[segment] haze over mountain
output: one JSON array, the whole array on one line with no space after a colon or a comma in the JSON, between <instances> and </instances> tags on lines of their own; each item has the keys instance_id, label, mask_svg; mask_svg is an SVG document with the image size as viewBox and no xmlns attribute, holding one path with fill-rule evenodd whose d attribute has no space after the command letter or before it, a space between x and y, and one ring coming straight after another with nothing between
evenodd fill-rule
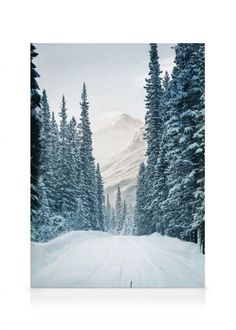
<instances>
[{"instance_id":1,"label":"haze over mountain","mask_svg":"<svg viewBox=\"0 0 236 330\"><path fill-rule=\"evenodd\" d=\"M96 119L91 122L92 126L93 133L93 140L94 154L96 161L100 163L101 166L103 166L109 162L115 156L122 152L131 142L134 136L137 132L144 124L142 120L135 118L123 113L116 111L112 111L110 112L106 112L102 114Z\"/></svg>"},{"instance_id":2,"label":"haze over mountain","mask_svg":"<svg viewBox=\"0 0 236 330\"><path fill-rule=\"evenodd\" d=\"M125 198L128 204L134 204L135 198L136 180L140 163L145 160L146 144L143 138L144 130L144 122L141 120L130 116L124 113L111 111L104 113L95 120L92 121L94 154L97 162L101 163L101 169L105 184L105 193L109 194L112 205L114 203L118 185L120 186L123 198Z\"/></svg>"},{"instance_id":3,"label":"haze over mountain","mask_svg":"<svg viewBox=\"0 0 236 330\"><path fill-rule=\"evenodd\" d=\"M146 142L143 138L144 130L143 126L135 135L131 143L120 153L115 157L106 165L101 168L103 177L105 182L105 191L110 197L110 201L114 204L116 196L118 184L120 187L123 198L125 198L128 205L132 204L134 207L136 186L136 181L140 163L145 161L146 146Z\"/></svg>"}]
</instances>

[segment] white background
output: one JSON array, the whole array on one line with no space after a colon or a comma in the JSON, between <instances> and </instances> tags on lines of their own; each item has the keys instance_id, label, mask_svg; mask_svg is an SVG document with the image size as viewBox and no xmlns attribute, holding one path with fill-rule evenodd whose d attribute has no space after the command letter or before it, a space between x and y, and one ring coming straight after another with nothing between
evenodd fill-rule
<instances>
[{"instance_id":1,"label":"white background","mask_svg":"<svg viewBox=\"0 0 236 330\"><path fill-rule=\"evenodd\" d=\"M0 239L1 287L0 328L5 330L12 329L69 329L190 329L236 329L235 313L236 276L235 269L235 224L236 220L235 211L235 125L235 96L236 92L235 77L235 13L232 1L182 1L122 1L88 1L48 1L8 1L1 4L0 17L1 30L0 71L1 88L0 111L0 149L1 155L0 186L1 194ZM29 139L29 42L206 42L207 105L206 110L207 135L206 154L207 189L206 204L207 231L206 262L206 289L184 290L179 289L133 290L72 289L67 290L30 290L29 209L29 152L30 148Z\"/></svg>"}]
</instances>

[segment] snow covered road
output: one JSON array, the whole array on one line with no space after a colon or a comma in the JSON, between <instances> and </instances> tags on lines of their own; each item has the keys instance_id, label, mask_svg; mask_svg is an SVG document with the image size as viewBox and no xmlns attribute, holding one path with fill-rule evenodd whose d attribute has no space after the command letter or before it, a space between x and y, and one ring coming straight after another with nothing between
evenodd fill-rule
<instances>
[{"instance_id":1,"label":"snow covered road","mask_svg":"<svg viewBox=\"0 0 236 330\"><path fill-rule=\"evenodd\" d=\"M85 288L92 287L129 287L132 280L132 288L151 287L204 287L204 256L200 253L196 244L182 241L175 238L164 237L158 234L153 234L149 236L113 236L106 233L89 231L89 232L76 231L65 234L53 240L46 243L32 243L31 257L32 273L32 287L81 287Z\"/></svg>"}]
</instances>

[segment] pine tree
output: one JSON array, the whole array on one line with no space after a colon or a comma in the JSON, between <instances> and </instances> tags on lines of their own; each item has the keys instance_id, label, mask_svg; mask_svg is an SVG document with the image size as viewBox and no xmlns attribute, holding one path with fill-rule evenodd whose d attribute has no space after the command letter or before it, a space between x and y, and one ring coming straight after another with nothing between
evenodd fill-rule
<instances>
[{"instance_id":1,"label":"pine tree","mask_svg":"<svg viewBox=\"0 0 236 330\"><path fill-rule=\"evenodd\" d=\"M149 230L149 223L146 218L146 213L145 209L146 205L146 177L145 164L141 162L140 166L137 180L136 193L136 200L134 214L134 230L137 235L141 235L145 234L150 231Z\"/></svg>"},{"instance_id":2,"label":"pine tree","mask_svg":"<svg viewBox=\"0 0 236 330\"><path fill-rule=\"evenodd\" d=\"M122 234L127 234L128 230L128 212L127 205L125 199L124 199L122 207L122 228L121 230Z\"/></svg>"},{"instance_id":3,"label":"pine tree","mask_svg":"<svg viewBox=\"0 0 236 330\"><path fill-rule=\"evenodd\" d=\"M158 173L156 169L157 160L160 152L160 145L163 128L162 115L163 117L163 92L160 67L159 62L159 57L156 44L150 44L149 78L147 79L145 88L147 93L146 100L146 106L147 110L145 118L147 147L147 160L146 175L147 179L146 183L146 192L147 196L145 208L146 212L145 215L148 231L146 234L156 231L156 225L157 219L154 211L158 206L158 204L153 202L158 198L153 199L153 195L155 192L155 183L158 179Z\"/></svg>"},{"instance_id":4,"label":"pine tree","mask_svg":"<svg viewBox=\"0 0 236 330\"><path fill-rule=\"evenodd\" d=\"M39 177L39 170L41 158L40 132L41 128L40 109L40 103L41 99L38 92L39 88L38 84L36 80L39 76L38 72L37 74L35 63L34 65L33 60L38 54L34 45L31 43L31 220L32 222L34 217L35 213L39 207L38 194L37 189Z\"/></svg>"},{"instance_id":5,"label":"pine tree","mask_svg":"<svg viewBox=\"0 0 236 330\"><path fill-rule=\"evenodd\" d=\"M47 172L47 167L49 162L49 158L50 156L48 148L50 145L50 141L51 137L50 132L50 120L51 118L49 106L47 98L46 92L47 91L43 90L41 102L42 114L42 120L41 139L42 152L41 163L42 161L41 168L41 173Z\"/></svg>"},{"instance_id":6,"label":"pine tree","mask_svg":"<svg viewBox=\"0 0 236 330\"><path fill-rule=\"evenodd\" d=\"M51 116L48 102L46 92L47 91L43 90L42 99L42 118L41 139L42 155L41 160L40 173L45 187L48 203L51 209L54 205L54 183L53 162L54 160L52 159L54 150L53 149L52 143L51 120Z\"/></svg>"},{"instance_id":7,"label":"pine tree","mask_svg":"<svg viewBox=\"0 0 236 330\"><path fill-rule=\"evenodd\" d=\"M168 106L167 106L170 96L170 78L168 73L166 70L164 77L162 81L163 88L162 103L162 128L160 139L159 152L155 169L155 180L153 183L153 203L150 205L153 209L153 216L156 221L156 230L163 235L165 234L166 224L164 218L163 204L167 198L168 194L166 170L168 164L166 158L168 139L166 129L167 131L167 124L170 115Z\"/></svg>"},{"instance_id":8,"label":"pine tree","mask_svg":"<svg viewBox=\"0 0 236 330\"><path fill-rule=\"evenodd\" d=\"M168 146L167 158L168 166L166 171L167 175L168 189L168 199L163 203L165 211L165 219L168 224L167 234L187 240L191 240L191 231L194 220L195 208L197 203L193 202L196 195L197 185L197 167L201 167L198 162L197 150L203 152L196 140L196 123L202 122L199 118L200 111L202 108L202 92L204 88L200 82L199 62L198 53L199 44L178 44L175 49L176 53L175 66L172 75L170 99L168 103L172 112L172 116L167 123L168 128L167 133L168 141L171 141ZM204 156L200 159L204 164ZM202 168L204 174L204 165Z\"/></svg>"},{"instance_id":9,"label":"pine tree","mask_svg":"<svg viewBox=\"0 0 236 330\"><path fill-rule=\"evenodd\" d=\"M86 220L86 225L85 229L91 229L95 230L99 227L98 220L98 208L96 194L93 192L96 192L96 179L95 162L93 157L92 138L92 133L90 128L89 115L89 103L87 100L87 92L86 87L84 82L81 97L81 131L80 135L81 143L80 147L81 163L81 175L83 178L83 183L81 188L82 200L84 204L84 208Z\"/></svg>"},{"instance_id":10,"label":"pine tree","mask_svg":"<svg viewBox=\"0 0 236 330\"><path fill-rule=\"evenodd\" d=\"M82 131L81 122L77 123L74 117L73 117L69 125L71 128L71 133L69 133L70 138L71 142L70 145L70 149L73 155L72 158L73 160L72 173L75 173L76 176L75 181L76 189L75 187L76 201L77 205L75 214L74 215L73 228L76 230L86 229L85 230L89 229L90 217L89 206L86 195L86 189L85 185L84 174L82 171L81 150L82 136Z\"/></svg>"},{"instance_id":11,"label":"pine tree","mask_svg":"<svg viewBox=\"0 0 236 330\"><path fill-rule=\"evenodd\" d=\"M99 228L97 228L101 231L104 231L105 227L104 228L105 214L105 200L104 193L103 180L101 175L100 168L99 164L97 164L96 174L97 190L98 208L98 218Z\"/></svg>"},{"instance_id":12,"label":"pine tree","mask_svg":"<svg viewBox=\"0 0 236 330\"><path fill-rule=\"evenodd\" d=\"M205 168L204 164L205 156L205 113L204 115L205 107L205 44L194 44L195 48L195 69L194 73L195 85L195 89L199 91L199 96L195 126L193 137L195 143L195 153L196 157L195 162L196 176L196 180L194 196L193 209L193 214L194 218L192 226L193 231L198 231L197 239L195 241L199 243L201 251L205 253L205 210L204 199L205 201Z\"/></svg>"},{"instance_id":13,"label":"pine tree","mask_svg":"<svg viewBox=\"0 0 236 330\"><path fill-rule=\"evenodd\" d=\"M130 204L128 211L128 226L127 235L132 235L135 233L134 214L134 208L132 204Z\"/></svg>"},{"instance_id":14,"label":"pine tree","mask_svg":"<svg viewBox=\"0 0 236 330\"><path fill-rule=\"evenodd\" d=\"M116 217L115 210L112 206L111 211L110 226L110 232L115 234L117 233L116 228Z\"/></svg>"},{"instance_id":15,"label":"pine tree","mask_svg":"<svg viewBox=\"0 0 236 330\"><path fill-rule=\"evenodd\" d=\"M105 231L109 232L112 231L113 227L112 220L112 208L110 202L109 196L108 193L106 199L105 216Z\"/></svg>"},{"instance_id":16,"label":"pine tree","mask_svg":"<svg viewBox=\"0 0 236 330\"><path fill-rule=\"evenodd\" d=\"M50 199L50 206L53 212L58 213L60 210L60 198L59 183L60 179L59 178L60 172L59 163L60 165L59 158L59 131L57 123L55 117L54 112L52 112L51 121L50 120L51 150L50 165L50 169L52 173L52 178L50 188L51 195L52 195Z\"/></svg>"},{"instance_id":17,"label":"pine tree","mask_svg":"<svg viewBox=\"0 0 236 330\"><path fill-rule=\"evenodd\" d=\"M149 79L147 79L147 94L146 137L148 146L147 153L147 166L141 165L138 178L134 219L134 227L137 235L148 234L156 230L162 234L200 243L201 252L205 253L204 220L204 114L205 103L204 90L205 86L204 61L204 44L178 44L175 48L176 53L175 64L171 81L167 72L162 82L162 89L160 85L160 72L158 62L158 57L155 45L151 45Z\"/></svg>"},{"instance_id":18,"label":"pine tree","mask_svg":"<svg viewBox=\"0 0 236 330\"><path fill-rule=\"evenodd\" d=\"M58 177L59 181L58 183L59 193L58 198L59 196L59 212L65 217L69 216L70 208L70 199L71 191L68 182L69 177L70 173L70 161L69 146L67 116L67 111L65 98L63 95L62 99L61 110L59 114L61 118L60 124L59 141L59 173Z\"/></svg>"},{"instance_id":19,"label":"pine tree","mask_svg":"<svg viewBox=\"0 0 236 330\"><path fill-rule=\"evenodd\" d=\"M175 62L177 68L172 80L176 79L179 88L175 96L172 101L179 114L181 121L181 129L180 146L182 158L181 167L182 171L181 192L181 213L178 220L181 231L179 236L184 239L189 239L189 230L193 221L193 198L196 187L196 165L195 167L196 159L196 149L197 145L193 138L195 131L195 124L201 95L197 81L198 73L198 66L196 66L196 44L179 44L176 48L176 57Z\"/></svg>"},{"instance_id":20,"label":"pine tree","mask_svg":"<svg viewBox=\"0 0 236 330\"><path fill-rule=\"evenodd\" d=\"M78 202L79 194L79 184L78 179L79 175L78 173L79 169L78 168L80 164L79 151L78 137L77 128L77 122L73 116L68 125L68 155L70 160L69 163L69 172L67 180L68 184L69 197L70 197L68 208L71 216L72 225L78 227L78 224L74 223L77 222L81 219L80 218L77 211L79 200Z\"/></svg>"},{"instance_id":21,"label":"pine tree","mask_svg":"<svg viewBox=\"0 0 236 330\"><path fill-rule=\"evenodd\" d=\"M34 226L31 227L32 233L32 240L37 241L43 242L47 241L50 237L50 222L51 214L50 209L47 198L45 185L44 184L42 180L39 181L38 189L39 195L40 207L36 215L35 220Z\"/></svg>"},{"instance_id":22,"label":"pine tree","mask_svg":"<svg viewBox=\"0 0 236 330\"><path fill-rule=\"evenodd\" d=\"M115 228L116 226L116 231L118 234L121 233L123 225L122 220L122 206L121 193L120 188L118 185L117 191L115 207L115 214L116 218L115 223L116 221Z\"/></svg>"},{"instance_id":23,"label":"pine tree","mask_svg":"<svg viewBox=\"0 0 236 330\"><path fill-rule=\"evenodd\" d=\"M146 100L146 106L147 110L145 118L146 129L147 149L147 154L146 152L148 158L147 162L148 166L154 166L158 155L160 139L161 135L161 129L162 121L161 123L162 115L162 96L163 92L162 88L161 73L159 62L159 57L157 49L157 44L150 44L150 48L149 77L146 81L146 85L145 88L147 93Z\"/></svg>"}]
</instances>

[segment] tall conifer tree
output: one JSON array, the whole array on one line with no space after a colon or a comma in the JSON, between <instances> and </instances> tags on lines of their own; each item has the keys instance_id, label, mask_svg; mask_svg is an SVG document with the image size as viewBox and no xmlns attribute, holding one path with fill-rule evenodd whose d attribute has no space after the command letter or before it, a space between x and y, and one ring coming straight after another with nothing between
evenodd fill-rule
<instances>
[{"instance_id":1,"label":"tall conifer tree","mask_svg":"<svg viewBox=\"0 0 236 330\"><path fill-rule=\"evenodd\" d=\"M156 170L157 161L160 151L160 146L163 129L163 122L162 118L163 114L163 92L160 67L159 62L159 57L157 48L157 44L152 43L150 46L149 78L147 79L145 88L147 93L146 100L146 106L147 110L145 118L146 130L145 136L147 141L147 156L146 179L147 177L146 192L147 195L145 209L145 215L148 231L146 234L156 231L156 226L157 220L155 212L157 205L153 205L153 195L155 192L155 183L158 179L159 174Z\"/></svg>"},{"instance_id":2,"label":"tall conifer tree","mask_svg":"<svg viewBox=\"0 0 236 330\"><path fill-rule=\"evenodd\" d=\"M70 188L68 184L68 180L70 173L70 163L69 146L67 116L67 111L65 98L63 95L61 106L61 110L59 114L61 118L60 124L59 141L59 178L58 176L59 182L58 186L59 188L59 210L63 216L66 216L70 210Z\"/></svg>"},{"instance_id":3,"label":"tall conifer tree","mask_svg":"<svg viewBox=\"0 0 236 330\"><path fill-rule=\"evenodd\" d=\"M99 230L104 231L105 209L105 202L104 191L103 180L101 175L100 168L99 164L97 164L96 173L97 191L98 209L98 216Z\"/></svg>"},{"instance_id":4,"label":"tall conifer tree","mask_svg":"<svg viewBox=\"0 0 236 330\"><path fill-rule=\"evenodd\" d=\"M109 196L107 193L106 199L105 216L105 231L106 231L110 232L113 228L113 225L111 220L112 216L112 209Z\"/></svg>"},{"instance_id":5,"label":"tall conifer tree","mask_svg":"<svg viewBox=\"0 0 236 330\"><path fill-rule=\"evenodd\" d=\"M122 206L121 193L120 188L118 185L117 191L115 207L116 223L116 231L117 233L121 233L123 225L122 218Z\"/></svg>"},{"instance_id":6,"label":"tall conifer tree","mask_svg":"<svg viewBox=\"0 0 236 330\"><path fill-rule=\"evenodd\" d=\"M39 93L39 87L36 79L39 77L35 64L33 62L34 58L39 55L38 54L34 45L31 43L31 219L32 221L36 211L39 207L38 194L37 189L40 171L41 152L40 135L41 126L40 109L40 103L41 99Z\"/></svg>"},{"instance_id":7,"label":"tall conifer tree","mask_svg":"<svg viewBox=\"0 0 236 330\"><path fill-rule=\"evenodd\" d=\"M146 173L145 168L145 164L141 163L139 168L138 179L137 177L136 196L136 200L134 214L134 231L137 235L141 235L146 234L149 230L149 223L146 219L146 212L145 210L147 201L146 200L146 179L145 175Z\"/></svg>"},{"instance_id":8,"label":"tall conifer tree","mask_svg":"<svg viewBox=\"0 0 236 330\"><path fill-rule=\"evenodd\" d=\"M98 226L98 207L96 195L96 174L95 163L93 155L92 140L92 134L90 126L89 115L89 103L87 99L87 90L84 82L81 97L81 137L80 135L81 143L80 147L81 161L81 170L83 178L83 185L82 189L83 199L86 204L85 209L87 220L87 225L86 229L92 229L96 230Z\"/></svg>"},{"instance_id":9,"label":"tall conifer tree","mask_svg":"<svg viewBox=\"0 0 236 330\"><path fill-rule=\"evenodd\" d=\"M53 208L54 202L54 189L53 184L54 186L53 159L53 152L54 152L52 144L52 135L51 120L51 116L48 102L46 92L47 91L43 90L42 99L42 119L41 138L42 154L41 161L40 172L45 188L47 198L50 208Z\"/></svg>"},{"instance_id":10,"label":"tall conifer tree","mask_svg":"<svg viewBox=\"0 0 236 330\"><path fill-rule=\"evenodd\" d=\"M52 211L56 213L60 212L60 201L59 180L60 170L59 165L60 167L59 156L59 132L58 125L55 118L54 112L52 112L51 120L50 124L51 138L51 150L50 167L52 174L52 178L50 190L52 195L52 198L50 199Z\"/></svg>"}]
</instances>

